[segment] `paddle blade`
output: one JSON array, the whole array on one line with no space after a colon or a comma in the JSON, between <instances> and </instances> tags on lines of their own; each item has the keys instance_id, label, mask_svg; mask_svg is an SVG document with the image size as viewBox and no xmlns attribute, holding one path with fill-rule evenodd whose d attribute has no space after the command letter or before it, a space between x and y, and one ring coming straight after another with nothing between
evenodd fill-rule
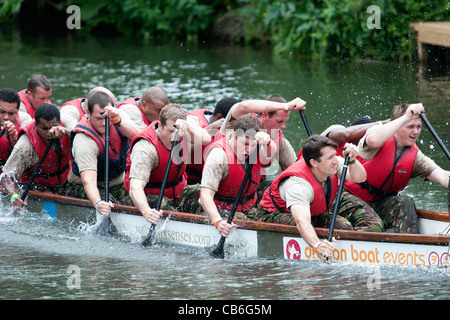
<instances>
[{"instance_id":1,"label":"paddle blade","mask_svg":"<svg viewBox=\"0 0 450 320\"><path fill-rule=\"evenodd\" d=\"M215 249L213 249L210 253L211 256L215 258L217 258L224 259L225 255L224 252L224 248L225 238L222 236L218 244Z\"/></svg>"},{"instance_id":2,"label":"paddle blade","mask_svg":"<svg viewBox=\"0 0 450 320\"><path fill-rule=\"evenodd\" d=\"M144 240L143 239L142 246L148 247L146 246L151 246L153 244L153 240L155 231L155 226L156 225L152 224L151 225L149 232Z\"/></svg>"},{"instance_id":3,"label":"paddle blade","mask_svg":"<svg viewBox=\"0 0 450 320\"><path fill-rule=\"evenodd\" d=\"M219 246L218 245L215 249L210 252L210 254L213 258L224 259L224 255L225 256L223 247Z\"/></svg>"},{"instance_id":4,"label":"paddle blade","mask_svg":"<svg viewBox=\"0 0 450 320\"><path fill-rule=\"evenodd\" d=\"M118 234L118 231L111 220L112 219L108 216L103 216L102 220L98 225L95 231L96 236L97 235L104 236L113 236Z\"/></svg>"}]
</instances>

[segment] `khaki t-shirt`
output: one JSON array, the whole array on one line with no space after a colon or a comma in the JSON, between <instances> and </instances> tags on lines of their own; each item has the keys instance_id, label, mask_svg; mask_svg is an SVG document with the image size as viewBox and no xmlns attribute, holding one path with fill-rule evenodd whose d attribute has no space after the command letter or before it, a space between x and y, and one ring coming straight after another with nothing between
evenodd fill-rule
<instances>
[{"instance_id":1,"label":"khaki t-shirt","mask_svg":"<svg viewBox=\"0 0 450 320\"><path fill-rule=\"evenodd\" d=\"M132 104L125 104L121 106L120 107L119 111L120 110L126 113L132 122L133 122L137 125L140 130L147 128L147 126L144 121L142 115L142 114L139 108Z\"/></svg>"},{"instance_id":2,"label":"khaki t-shirt","mask_svg":"<svg viewBox=\"0 0 450 320\"><path fill-rule=\"evenodd\" d=\"M142 180L148 183L150 180L151 171L159 166L159 156L156 147L149 141L145 139L141 139L136 142L130 154L131 165L130 168L130 178Z\"/></svg>"},{"instance_id":3,"label":"khaki t-shirt","mask_svg":"<svg viewBox=\"0 0 450 320\"><path fill-rule=\"evenodd\" d=\"M3 168L3 172L10 177L16 177L18 180L22 174L29 166L37 164L39 162L39 158L37 153L33 147L27 135L23 133L16 143L8 159ZM29 114L21 111L19 111L19 115L21 123L20 129L22 128L33 121L33 120Z\"/></svg>"},{"instance_id":4,"label":"khaki t-shirt","mask_svg":"<svg viewBox=\"0 0 450 320\"><path fill-rule=\"evenodd\" d=\"M314 199L314 191L312 185L306 180L299 177L293 176L284 180L279 186L280 195L282 200L286 202L286 208L289 210L292 205L300 205L308 207L310 206ZM337 176L339 180L342 174L342 172L344 161L343 157L338 157L339 161L337 172ZM325 180L322 184L325 194L327 193L327 184Z\"/></svg>"},{"instance_id":5,"label":"khaki t-shirt","mask_svg":"<svg viewBox=\"0 0 450 320\"><path fill-rule=\"evenodd\" d=\"M8 159L3 168L3 175L13 178L17 180L21 177L24 171L31 166L37 164L39 161L39 157L37 153L26 134L22 134L15 145Z\"/></svg>"},{"instance_id":6,"label":"khaki t-shirt","mask_svg":"<svg viewBox=\"0 0 450 320\"><path fill-rule=\"evenodd\" d=\"M83 133L78 133L80 134L76 134L72 144L72 150L73 160L77 163L80 174L83 171L90 170L97 171L97 164L98 158L100 151L95 141L91 138ZM82 184L81 177L74 174L71 169L68 176L68 182L74 184ZM113 187L123 183L125 174L124 172L123 174L109 182L109 186ZM131 121L127 114L120 110L119 111L119 116L121 119L121 125L127 125L127 122ZM98 186L104 186L104 181L97 181Z\"/></svg>"},{"instance_id":7,"label":"khaki t-shirt","mask_svg":"<svg viewBox=\"0 0 450 320\"><path fill-rule=\"evenodd\" d=\"M76 106L70 105L65 105L60 111L60 113L61 121L65 128L71 130L76 126L79 121L80 117L80 113Z\"/></svg>"}]
</instances>

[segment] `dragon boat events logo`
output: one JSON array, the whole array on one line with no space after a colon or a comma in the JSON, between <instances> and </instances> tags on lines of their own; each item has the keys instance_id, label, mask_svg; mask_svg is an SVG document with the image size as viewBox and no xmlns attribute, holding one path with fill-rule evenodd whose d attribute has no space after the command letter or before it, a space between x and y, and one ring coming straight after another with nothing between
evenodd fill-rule
<instances>
[{"instance_id":1,"label":"dragon boat events logo","mask_svg":"<svg viewBox=\"0 0 450 320\"><path fill-rule=\"evenodd\" d=\"M300 245L297 240L293 239L290 239L285 247L286 249L286 255L288 259L292 259L299 260L301 257L301 249Z\"/></svg>"}]
</instances>

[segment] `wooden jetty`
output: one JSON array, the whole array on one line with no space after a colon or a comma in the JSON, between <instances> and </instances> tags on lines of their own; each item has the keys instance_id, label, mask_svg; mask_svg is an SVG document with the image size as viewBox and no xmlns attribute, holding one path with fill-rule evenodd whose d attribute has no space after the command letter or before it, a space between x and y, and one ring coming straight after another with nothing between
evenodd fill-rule
<instances>
[{"instance_id":1,"label":"wooden jetty","mask_svg":"<svg viewBox=\"0 0 450 320\"><path fill-rule=\"evenodd\" d=\"M450 47L450 22L427 22L423 23L411 23L410 26L412 28L416 31L417 35L417 40L418 56L419 60L424 61L427 59L427 52L424 47L426 44L439 46L446 47Z\"/></svg>"}]
</instances>

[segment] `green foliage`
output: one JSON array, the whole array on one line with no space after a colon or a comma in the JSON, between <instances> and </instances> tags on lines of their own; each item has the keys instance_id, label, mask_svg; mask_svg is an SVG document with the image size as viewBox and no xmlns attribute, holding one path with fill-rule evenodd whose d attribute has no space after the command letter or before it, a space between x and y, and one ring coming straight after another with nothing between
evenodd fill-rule
<instances>
[{"instance_id":1,"label":"green foliage","mask_svg":"<svg viewBox=\"0 0 450 320\"><path fill-rule=\"evenodd\" d=\"M188 37L206 36L218 18L225 17L233 24L237 16L242 23L235 26L237 29L242 24L244 37L247 42L261 41L270 43L275 54L293 57L303 55L318 57L356 58L403 60L409 60L415 49L411 30L409 24L414 22L439 21L448 21L450 17L450 5L448 0L261 0L57 0L50 1L38 0L42 3L50 3L62 12L71 4L80 5L83 32L111 30L129 36L135 36L140 38L161 37ZM25 0L0 0L0 21L6 21L19 12L22 4ZM368 29L367 19L373 14L366 9L373 4L380 7L381 29Z\"/></svg>"},{"instance_id":2,"label":"green foliage","mask_svg":"<svg viewBox=\"0 0 450 320\"><path fill-rule=\"evenodd\" d=\"M76 2L80 5L82 14L81 16L83 21L88 28L94 28L101 25L109 25L119 32L125 35L135 35L147 38L153 36L173 34L177 36L185 36L196 35L200 32L207 29L213 22L213 17L214 3L210 5L198 0L80 0Z\"/></svg>"},{"instance_id":3,"label":"green foliage","mask_svg":"<svg viewBox=\"0 0 450 320\"><path fill-rule=\"evenodd\" d=\"M246 28L247 40L256 38L260 35L270 34L270 40L276 54L305 55L316 57L395 59L399 60L410 59L413 48L410 31L409 23L424 21L436 21L449 20L449 0L403 0L389 1L381 0L377 1L369 0L245 0L245 4L240 11L243 21L250 21ZM368 29L366 20L371 16L371 12L367 13L367 8L372 5L377 5L380 9L381 29ZM265 36L259 38L265 41Z\"/></svg>"},{"instance_id":4,"label":"green foliage","mask_svg":"<svg viewBox=\"0 0 450 320\"><path fill-rule=\"evenodd\" d=\"M25 0L0 0L0 22L6 21L12 16L18 13L20 10L22 3Z\"/></svg>"}]
</instances>

